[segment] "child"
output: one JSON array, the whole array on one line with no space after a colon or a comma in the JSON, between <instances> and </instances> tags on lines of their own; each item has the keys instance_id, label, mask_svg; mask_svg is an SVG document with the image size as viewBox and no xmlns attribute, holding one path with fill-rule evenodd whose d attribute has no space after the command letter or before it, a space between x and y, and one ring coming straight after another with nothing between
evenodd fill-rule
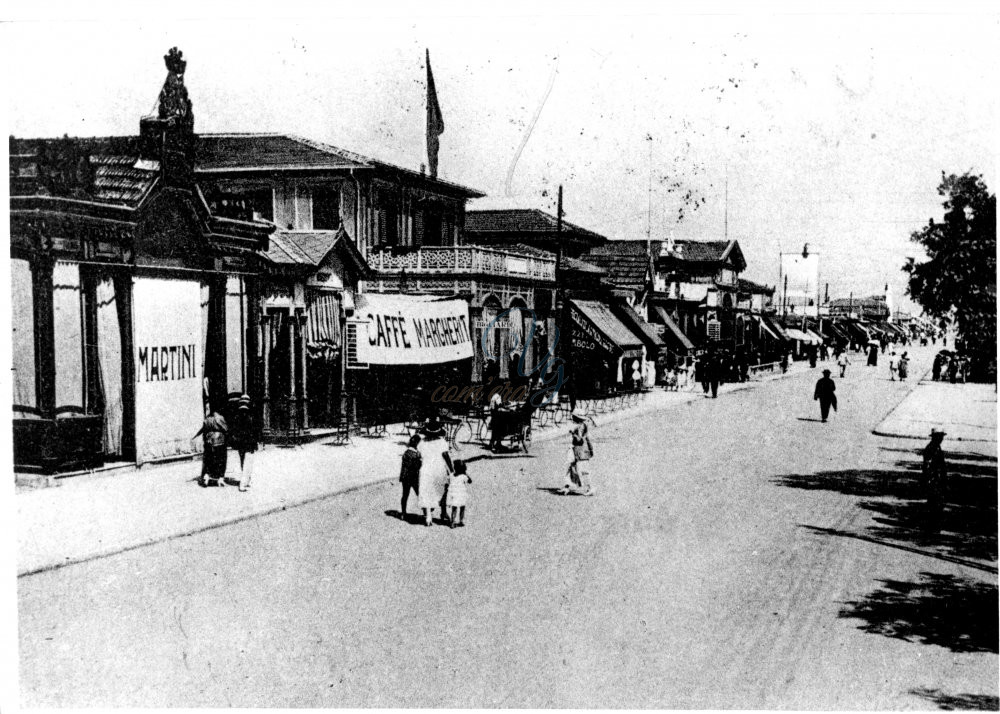
<instances>
[{"instance_id":1,"label":"child","mask_svg":"<svg viewBox=\"0 0 1000 714\"><path fill-rule=\"evenodd\" d=\"M422 456L418 448L422 437L415 433L408 441L408 447L402 457L401 470L399 480L402 485L401 508L400 517L405 520L407 515L407 505L411 489L419 498L419 481L422 462Z\"/></svg>"},{"instance_id":2,"label":"child","mask_svg":"<svg viewBox=\"0 0 1000 714\"><path fill-rule=\"evenodd\" d=\"M678 385L678 374L676 368L667 371L666 376L666 387L668 391L677 391Z\"/></svg>"},{"instance_id":3,"label":"child","mask_svg":"<svg viewBox=\"0 0 1000 714\"><path fill-rule=\"evenodd\" d=\"M464 518L468 497L468 491L467 484L471 483L471 479L467 474L466 463L462 460L455 460L453 467L454 469L450 477L447 494L447 504L450 508L450 528L464 527Z\"/></svg>"}]
</instances>

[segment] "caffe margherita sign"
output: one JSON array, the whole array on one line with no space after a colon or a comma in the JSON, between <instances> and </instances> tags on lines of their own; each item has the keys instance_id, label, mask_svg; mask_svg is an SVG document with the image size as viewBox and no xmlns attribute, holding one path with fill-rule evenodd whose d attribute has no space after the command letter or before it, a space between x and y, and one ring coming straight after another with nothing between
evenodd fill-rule
<instances>
[{"instance_id":1,"label":"caffe margherita sign","mask_svg":"<svg viewBox=\"0 0 1000 714\"><path fill-rule=\"evenodd\" d=\"M430 364L449 362L473 357L473 347L469 327L469 304L462 300L439 300L421 296L369 294L360 297L356 316L367 323L367 331L359 330L357 338L358 361L370 364L383 365Z\"/></svg>"}]
</instances>

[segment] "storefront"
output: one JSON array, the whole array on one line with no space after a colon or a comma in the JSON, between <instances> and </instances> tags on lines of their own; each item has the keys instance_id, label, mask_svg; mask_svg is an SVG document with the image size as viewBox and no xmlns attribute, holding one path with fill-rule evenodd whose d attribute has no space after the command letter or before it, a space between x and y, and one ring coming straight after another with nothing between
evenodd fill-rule
<instances>
[{"instance_id":1,"label":"storefront","mask_svg":"<svg viewBox=\"0 0 1000 714\"><path fill-rule=\"evenodd\" d=\"M363 424L367 420L384 423L425 417L438 406L453 410L459 402L457 396L470 386L474 345L469 303L462 299L406 295L365 293L357 297L357 309L348 329L348 383L354 398L358 420Z\"/></svg>"},{"instance_id":2,"label":"storefront","mask_svg":"<svg viewBox=\"0 0 1000 714\"><path fill-rule=\"evenodd\" d=\"M618 319L607 304L596 300L572 299L567 302L571 328L569 369L572 388L577 397L600 395L617 388L631 388L641 385L643 378L643 371L646 361L646 350L641 340Z\"/></svg>"}]
</instances>

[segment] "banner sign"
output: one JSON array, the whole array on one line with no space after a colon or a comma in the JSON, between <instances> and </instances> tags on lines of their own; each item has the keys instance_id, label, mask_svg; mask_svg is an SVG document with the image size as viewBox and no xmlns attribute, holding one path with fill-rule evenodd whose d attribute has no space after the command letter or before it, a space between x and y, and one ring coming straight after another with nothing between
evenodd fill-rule
<instances>
[{"instance_id":1,"label":"banner sign","mask_svg":"<svg viewBox=\"0 0 1000 714\"><path fill-rule=\"evenodd\" d=\"M367 293L358 297L357 318L367 321L367 332L359 330L357 340L357 361L374 365L410 365L443 363L473 357L473 345L469 327L469 306L465 300L439 300L422 296L373 294Z\"/></svg>"},{"instance_id":2,"label":"banner sign","mask_svg":"<svg viewBox=\"0 0 1000 714\"><path fill-rule=\"evenodd\" d=\"M200 450L200 442L193 439L203 420L202 380L203 348L202 328L201 287L198 281L151 278L136 278L133 287L133 300L135 379L135 420L137 459L140 463L159 458Z\"/></svg>"}]
</instances>

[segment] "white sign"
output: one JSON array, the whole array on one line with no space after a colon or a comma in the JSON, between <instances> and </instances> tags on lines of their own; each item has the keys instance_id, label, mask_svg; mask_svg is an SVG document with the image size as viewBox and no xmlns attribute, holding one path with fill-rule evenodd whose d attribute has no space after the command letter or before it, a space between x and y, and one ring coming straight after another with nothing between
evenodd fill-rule
<instances>
[{"instance_id":1,"label":"white sign","mask_svg":"<svg viewBox=\"0 0 1000 714\"><path fill-rule=\"evenodd\" d=\"M469 305L464 300L441 300L419 296L373 294L367 293L358 297L357 319L367 321L367 333L359 329L357 339L357 358L360 362L377 365L435 364L473 357L473 346L469 326Z\"/></svg>"},{"instance_id":2,"label":"white sign","mask_svg":"<svg viewBox=\"0 0 1000 714\"><path fill-rule=\"evenodd\" d=\"M135 422L137 457L139 462L196 451L199 443L192 439L203 422L202 380L203 356L201 285L198 281L145 278L136 278L133 287L134 346L135 354Z\"/></svg>"}]
</instances>

